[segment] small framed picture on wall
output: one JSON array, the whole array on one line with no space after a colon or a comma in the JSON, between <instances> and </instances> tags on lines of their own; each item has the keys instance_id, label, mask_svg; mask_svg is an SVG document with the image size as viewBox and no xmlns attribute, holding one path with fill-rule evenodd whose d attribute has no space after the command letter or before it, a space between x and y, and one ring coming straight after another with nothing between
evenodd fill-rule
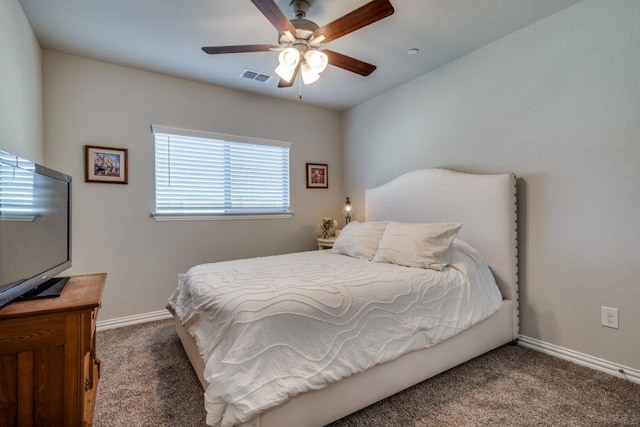
<instances>
[{"instance_id":1,"label":"small framed picture on wall","mask_svg":"<svg viewBox=\"0 0 640 427\"><path fill-rule=\"evenodd\" d=\"M307 180L306 187L309 188L328 188L328 164L306 163L306 176Z\"/></svg>"},{"instance_id":2,"label":"small framed picture on wall","mask_svg":"<svg viewBox=\"0 0 640 427\"><path fill-rule=\"evenodd\" d=\"M85 145L85 182L127 184L128 180L128 161L127 157L128 153L128 149L109 147L101 147Z\"/></svg>"}]
</instances>

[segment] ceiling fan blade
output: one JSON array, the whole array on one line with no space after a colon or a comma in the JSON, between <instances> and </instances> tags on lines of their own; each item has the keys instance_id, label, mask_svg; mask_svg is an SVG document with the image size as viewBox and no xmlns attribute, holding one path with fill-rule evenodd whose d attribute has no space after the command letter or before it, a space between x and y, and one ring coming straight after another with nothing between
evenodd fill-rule
<instances>
[{"instance_id":1,"label":"ceiling fan blade","mask_svg":"<svg viewBox=\"0 0 640 427\"><path fill-rule=\"evenodd\" d=\"M298 75L300 68L301 64L299 62L294 72L293 76L289 82L281 78L279 82L277 87L280 88L287 88L293 86L294 83Z\"/></svg>"},{"instance_id":2,"label":"ceiling fan blade","mask_svg":"<svg viewBox=\"0 0 640 427\"><path fill-rule=\"evenodd\" d=\"M208 54L219 54L236 53L255 52L270 51L274 48L278 48L278 46L265 44L258 44L256 45L246 45L224 46L220 46L202 47L202 50Z\"/></svg>"},{"instance_id":3,"label":"ceiling fan blade","mask_svg":"<svg viewBox=\"0 0 640 427\"><path fill-rule=\"evenodd\" d=\"M329 42L357 30L391 15L394 13L394 9L389 0L374 0L357 9L318 29L314 32L313 36L317 37L321 35L325 36L323 43Z\"/></svg>"},{"instance_id":4,"label":"ceiling fan blade","mask_svg":"<svg viewBox=\"0 0 640 427\"><path fill-rule=\"evenodd\" d=\"M328 49L321 50L327 55L329 64L358 74L364 76L368 76L377 68L376 66L339 53Z\"/></svg>"},{"instance_id":5,"label":"ceiling fan blade","mask_svg":"<svg viewBox=\"0 0 640 427\"><path fill-rule=\"evenodd\" d=\"M277 30L279 34L283 34L285 30L294 35L296 34L296 30L287 17L282 12L276 4L274 0L251 0L252 2L271 23Z\"/></svg>"}]
</instances>

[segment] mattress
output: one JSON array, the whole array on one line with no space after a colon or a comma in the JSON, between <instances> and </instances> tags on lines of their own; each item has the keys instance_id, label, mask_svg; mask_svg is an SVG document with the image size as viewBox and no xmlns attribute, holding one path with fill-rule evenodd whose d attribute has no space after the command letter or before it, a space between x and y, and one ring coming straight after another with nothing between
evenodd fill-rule
<instances>
[{"instance_id":1,"label":"mattress","mask_svg":"<svg viewBox=\"0 0 640 427\"><path fill-rule=\"evenodd\" d=\"M169 308L194 338L205 365L204 377L208 384L205 395L208 424L225 427L240 424L300 393L322 388L331 383L418 349L427 348L445 340L488 317L499 309L502 298L489 268L476 250L457 239L453 245L451 263L442 272L373 262L322 251L317 251L199 265L188 270L169 300Z\"/></svg>"}]
</instances>

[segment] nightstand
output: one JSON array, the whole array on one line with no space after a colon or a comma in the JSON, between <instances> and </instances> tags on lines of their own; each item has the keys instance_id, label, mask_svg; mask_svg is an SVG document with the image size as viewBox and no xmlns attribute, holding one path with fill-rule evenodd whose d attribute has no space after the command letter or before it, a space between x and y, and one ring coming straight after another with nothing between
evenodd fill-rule
<instances>
[{"instance_id":1,"label":"nightstand","mask_svg":"<svg viewBox=\"0 0 640 427\"><path fill-rule=\"evenodd\" d=\"M328 249L332 248L334 243L336 239L336 237L330 237L326 238L318 238L317 241L318 250L321 250Z\"/></svg>"}]
</instances>

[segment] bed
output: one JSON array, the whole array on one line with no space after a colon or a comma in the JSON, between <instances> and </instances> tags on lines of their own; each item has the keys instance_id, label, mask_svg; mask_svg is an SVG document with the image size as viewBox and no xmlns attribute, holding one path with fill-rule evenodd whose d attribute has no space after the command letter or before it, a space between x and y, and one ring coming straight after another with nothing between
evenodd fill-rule
<instances>
[{"instance_id":1,"label":"bed","mask_svg":"<svg viewBox=\"0 0 640 427\"><path fill-rule=\"evenodd\" d=\"M350 375L341 375L324 386L311 390L296 393L285 401L258 413L246 422L235 424L244 427L323 426L411 386L493 349L517 339L519 329L518 308L515 178L512 174L484 175L464 173L443 169L426 169L407 173L379 187L366 190L366 222L391 221L405 224L424 223L459 223L464 224L457 235L459 239L477 250L488 265L499 290L497 305L489 315L465 330L443 335L437 344L404 353L391 359L386 355L374 366ZM206 391L209 385L205 377L211 378L202 355L207 344L196 336L194 323L200 316L183 317L183 313L177 315L171 306L176 320L176 329L191 363ZM323 256L307 253L291 255L310 265L317 259L325 260L343 255L330 255L328 250ZM379 265L376 274L385 274L390 267ZM264 259L251 262L260 264L259 269L264 265ZM233 267L227 274L235 275ZM224 302L235 301L235 296ZM357 274L367 274L365 269Z\"/></svg>"}]
</instances>

